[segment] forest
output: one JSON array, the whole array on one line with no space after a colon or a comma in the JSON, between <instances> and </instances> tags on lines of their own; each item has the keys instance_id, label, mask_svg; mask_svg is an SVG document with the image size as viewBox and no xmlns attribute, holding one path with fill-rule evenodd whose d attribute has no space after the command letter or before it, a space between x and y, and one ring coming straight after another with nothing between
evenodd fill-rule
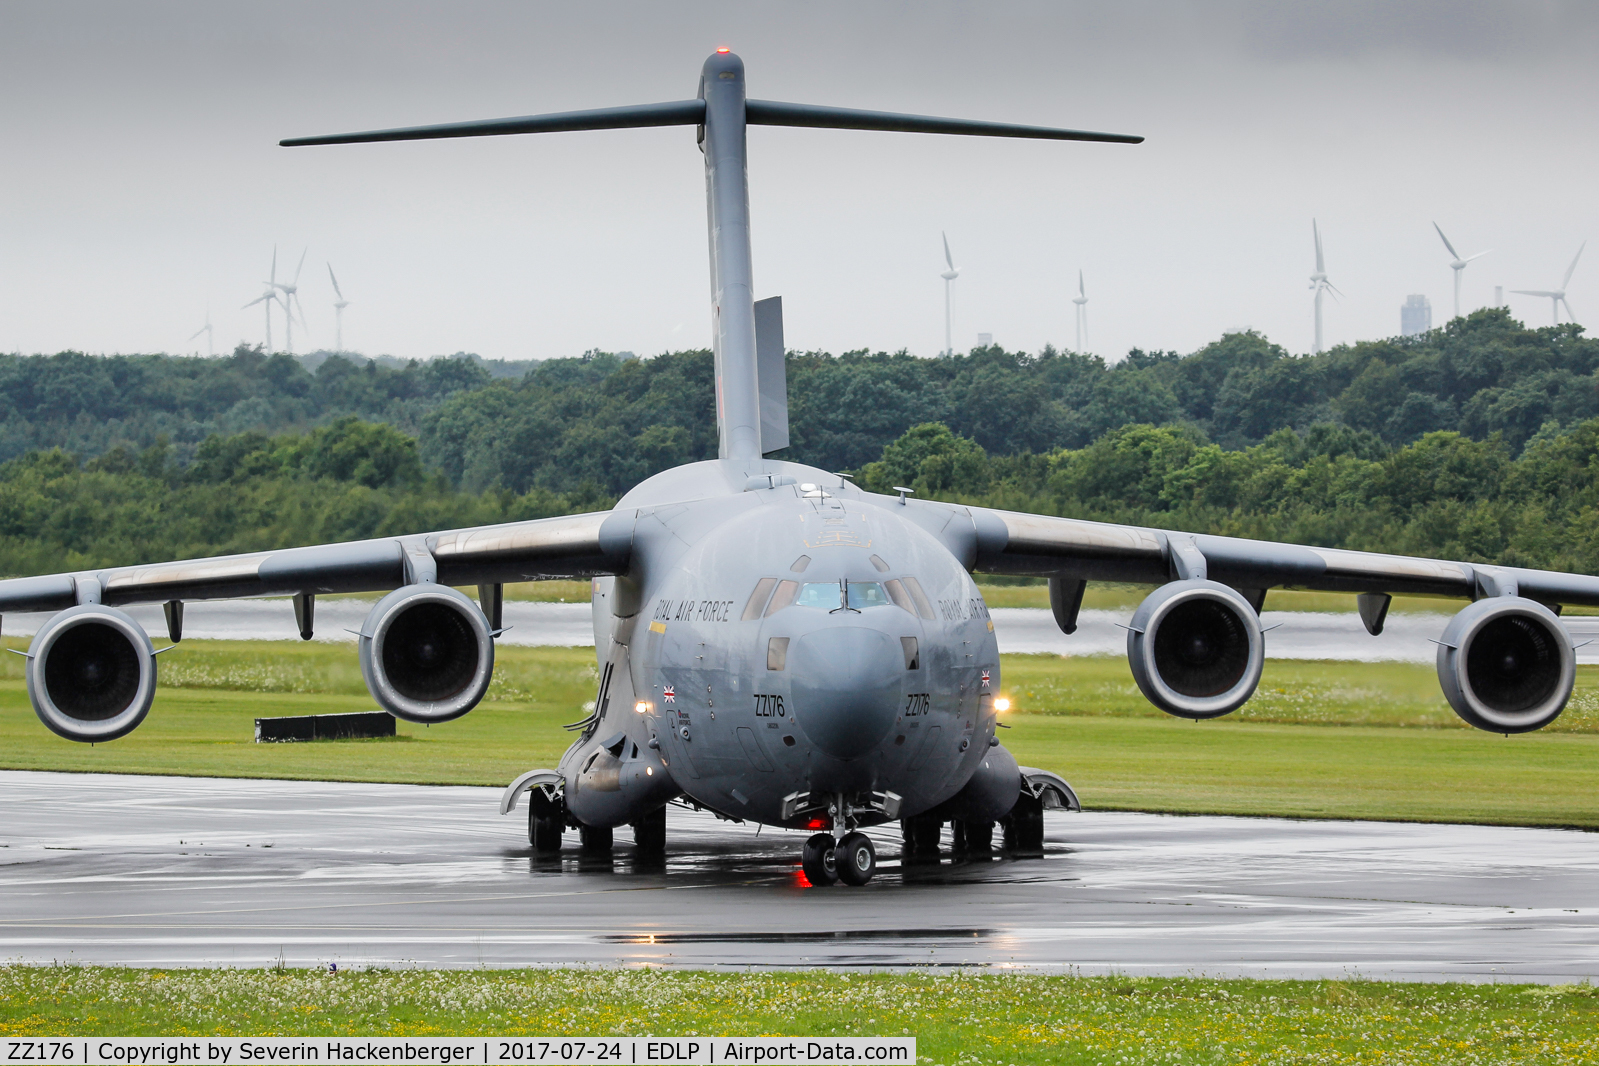
<instances>
[{"instance_id":1,"label":"forest","mask_svg":"<svg viewBox=\"0 0 1599 1066\"><path fill-rule=\"evenodd\" d=\"M1177 529L1599 572L1599 345L1574 325L1528 329L1500 309L1486 309L1417 337L1364 342L1296 357L1254 332L1230 334L1187 355L1135 350L1117 362L1047 348L1033 355L989 346L947 359L919 359L903 352L789 353L791 447L776 456L852 473L865 488L911 485L923 496ZM595 351L533 365L518 379L499 378L466 356L397 365L326 357L312 373L297 359L242 346L226 358L61 355L0 358L0 572L16 575L537 517L603 507L651 472L715 454L711 353L687 350L644 359Z\"/></svg>"}]
</instances>

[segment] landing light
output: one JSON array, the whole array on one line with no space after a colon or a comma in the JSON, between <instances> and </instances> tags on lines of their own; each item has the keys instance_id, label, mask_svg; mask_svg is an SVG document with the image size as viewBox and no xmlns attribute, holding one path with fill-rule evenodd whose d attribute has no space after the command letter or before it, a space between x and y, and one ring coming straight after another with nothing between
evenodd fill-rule
<instances>
[{"instance_id":1,"label":"landing light","mask_svg":"<svg viewBox=\"0 0 1599 1066\"><path fill-rule=\"evenodd\" d=\"M1009 711L1011 704L1008 698L1002 698L995 699L993 704L994 708L997 712Z\"/></svg>"},{"instance_id":2,"label":"landing light","mask_svg":"<svg viewBox=\"0 0 1599 1066\"><path fill-rule=\"evenodd\" d=\"M648 712L650 708L650 702L641 700L635 704L635 711L640 714L644 714Z\"/></svg>"}]
</instances>

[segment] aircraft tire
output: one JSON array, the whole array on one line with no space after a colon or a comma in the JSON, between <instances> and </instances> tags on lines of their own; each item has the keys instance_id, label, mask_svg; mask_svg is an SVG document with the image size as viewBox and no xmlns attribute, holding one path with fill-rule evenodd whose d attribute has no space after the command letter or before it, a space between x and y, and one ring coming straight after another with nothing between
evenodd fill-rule
<instances>
[{"instance_id":1,"label":"aircraft tire","mask_svg":"<svg viewBox=\"0 0 1599 1066\"><path fill-rule=\"evenodd\" d=\"M1043 805L1041 801L1024 789L1010 814L1002 821L1004 846L1006 850L1014 855L1042 855L1044 835Z\"/></svg>"},{"instance_id":2,"label":"aircraft tire","mask_svg":"<svg viewBox=\"0 0 1599 1066\"><path fill-rule=\"evenodd\" d=\"M943 824L941 820L923 815L902 820L902 833L904 841L904 854L908 856L923 857L934 857L938 856Z\"/></svg>"},{"instance_id":3,"label":"aircraft tire","mask_svg":"<svg viewBox=\"0 0 1599 1066\"><path fill-rule=\"evenodd\" d=\"M542 814L535 810L529 810L529 839L531 847L536 854L547 855L558 853L562 846L563 826L558 816L551 814Z\"/></svg>"},{"instance_id":4,"label":"aircraft tire","mask_svg":"<svg viewBox=\"0 0 1599 1066\"><path fill-rule=\"evenodd\" d=\"M835 842L829 833L817 833L808 839L802 851L802 869L807 879L813 887L823 887L833 885L838 879L835 860Z\"/></svg>"},{"instance_id":5,"label":"aircraft tire","mask_svg":"<svg viewBox=\"0 0 1599 1066\"><path fill-rule=\"evenodd\" d=\"M954 849L957 853L972 856L986 856L992 852L992 838L994 823L957 820L955 824L955 838Z\"/></svg>"},{"instance_id":6,"label":"aircraft tire","mask_svg":"<svg viewBox=\"0 0 1599 1066\"><path fill-rule=\"evenodd\" d=\"M837 845L835 864L840 881L853 886L863 886L869 882L875 873L876 863L875 849L870 839L864 833L852 832L844 837Z\"/></svg>"},{"instance_id":7,"label":"aircraft tire","mask_svg":"<svg viewBox=\"0 0 1599 1066\"><path fill-rule=\"evenodd\" d=\"M585 826L579 828L581 847L583 851L591 853L602 853L611 851L613 840L612 828L608 827Z\"/></svg>"},{"instance_id":8,"label":"aircraft tire","mask_svg":"<svg viewBox=\"0 0 1599 1066\"><path fill-rule=\"evenodd\" d=\"M666 848L666 808L663 806L634 822L632 827L636 848L640 854L656 857L664 856Z\"/></svg>"}]
</instances>

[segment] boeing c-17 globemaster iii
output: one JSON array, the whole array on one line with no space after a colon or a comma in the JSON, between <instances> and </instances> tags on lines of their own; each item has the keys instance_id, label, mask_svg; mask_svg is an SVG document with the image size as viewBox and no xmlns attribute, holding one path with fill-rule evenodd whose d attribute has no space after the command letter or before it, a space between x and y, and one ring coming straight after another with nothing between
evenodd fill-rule
<instances>
[{"instance_id":1,"label":"boeing c-17 globemaster iii","mask_svg":"<svg viewBox=\"0 0 1599 1066\"><path fill-rule=\"evenodd\" d=\"M1044 809L1078 807L1070 785L1049 771L1021 767L999 742L1000 663L993 625L972 573L1045 576L1057 625L1071 634L1088 579L1158 584L1128 625L1127 650L1136 684L1156 707L1191 720L1227 715L1251 698L1261 675L1265 637L1258 617L1268 588L1289 587L1355 593L1366 629L1379 635L1393 593L1469 599L1439 640L1437 667L1447 701L1472 726L1505 734L1541 728L1559 716L1574 688L1574 647L1556 616L1563 604L1599 605L1599 578L1228 538L1027 514L863 492L837 473L765 457L789 444L780 301L754 301L745 151L747 124L1131 143L1138 137L747 99L744 63L724 48L706 59L694 100L293 140L290 146L678 125L695 127L706 169L719 456L651 476L605 512L375 540L0 581L0 611L55 611L28 650L27 691L43 724L67 739L91 743L124 736L147 716L157 679L156 652L147 634L119 605L164 602L171 641L179 641L186 599L292 595L302 638L311 638L315 595L386 590L359 630L359 658L372 698L395 717L427 724L469 713L489 686L505 582L591 577L599 682L593 710L555 770L530 770L506 789L502 814L526 796L534 851L556 852L568 827L593 849L609 846L612 828L629 823L643 852L665 850L665 807L674 801L747 822L812 831L801 864L811 884L865 884L877 863L865 826L900 820L909 854L936 848L946 822L970 845L986 846L997 822L1016 849L1042 847ZM457 590L477 585L477 603Z\"/></svg>"}]
</instances>

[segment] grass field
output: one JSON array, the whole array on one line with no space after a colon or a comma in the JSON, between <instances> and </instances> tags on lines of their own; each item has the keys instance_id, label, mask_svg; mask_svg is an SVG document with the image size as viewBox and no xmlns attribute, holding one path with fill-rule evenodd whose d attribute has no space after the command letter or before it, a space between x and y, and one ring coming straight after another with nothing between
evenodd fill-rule
<instances>
[{"instance_id":1,"label":"grass field","mask_svg":"<svg viewBox=\"0 0 1599 1066\"><path fill-rule=\"evenodd\" d=\"M1260 695L1246 709L1224 719L1199 724L1167 717L1141 700L1121 659L1006 656L1001 667L1006 690L1018 703L1001 738L1023 763L1055 770L1072 782L1089 808L1584 827L1599 829L1599 668L1580 667L1577 696L1559 723L1539 733L1506 738L1467 728L1446 708L1430 668L1410 664L1268 661ZM254 717L371 709L351 646L312 643L188 641L162 661L162 686L148 721L123 740L90 747L61 740L40 726L26 698L19 656L0 656L0 768L503 786L525 769L554 765L572 737L559 726L581 718L597 678L591 649L499 648L495 682L485 703L461 720L428 727L401 722L395 740L256 745L253 741Z\"/></svg>"},{"instance_id":2,"label":"grass field","mask_svg":"<svg viewBox=\"0 0 1599 1066\"><path fill-rule=\"evenodd\" d=\"M420 971L328 974L302 971L155 971L67 967L0 967L0 1035L309 1035L914 1035L922 1064L1337 1063L1433 1064L1588 1063L1599 1061L1599 996L1591 986L1508 986L1401 984L1360 981L1304 982L977 974L701 973L652 970Z\"/></svg>"}]
</instances>

